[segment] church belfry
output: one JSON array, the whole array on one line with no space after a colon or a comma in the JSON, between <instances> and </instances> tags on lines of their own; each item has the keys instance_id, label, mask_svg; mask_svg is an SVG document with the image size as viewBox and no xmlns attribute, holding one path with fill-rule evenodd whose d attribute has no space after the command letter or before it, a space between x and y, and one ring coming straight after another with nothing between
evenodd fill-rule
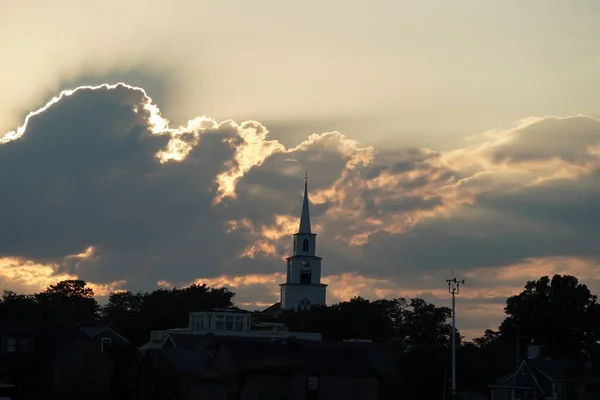
<instances>
[{"instance_id":1,"label":"church belfry","mask_svg":"<svg viewBox=\"0 0 600 400\"><path fill-rule=\"evenodd\" d=\"M281 309L304 310L313 305L321 305L326 304L326 285L321 283L321 258L316 255L316 234L312 232L311 227L307 180L307 175L305 178L304 193L298 232L293 235L293 255L287 258L287 267L286 282L280 285L281 289Z\"/></svg>"}]
</instances>

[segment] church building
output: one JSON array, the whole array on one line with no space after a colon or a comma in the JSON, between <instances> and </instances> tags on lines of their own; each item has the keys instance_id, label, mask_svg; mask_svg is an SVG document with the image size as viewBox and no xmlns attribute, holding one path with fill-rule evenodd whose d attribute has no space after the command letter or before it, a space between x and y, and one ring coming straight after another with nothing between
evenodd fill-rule
<instances>
[{"instance_id":1,"label":"church building","mask_svg":"<svg viewBox=\"0 0 600 400\"><path fill-rule=\"evenodd\" d=\"M285 310L307 310L313 305L326 305L326 284L321 283L321 257L316 256L316 234L312 232L310 219L307 181L305 178L304 195L298 232L293 235L293 254L287 258L287 267L286 282L280 285L280 309Z\"/></svg>"}]
</instances>

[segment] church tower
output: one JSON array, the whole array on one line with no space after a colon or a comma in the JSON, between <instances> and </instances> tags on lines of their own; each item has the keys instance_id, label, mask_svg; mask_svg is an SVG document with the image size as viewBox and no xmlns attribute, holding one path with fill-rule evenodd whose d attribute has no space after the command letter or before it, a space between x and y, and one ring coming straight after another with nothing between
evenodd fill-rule
<instances>
[{"instance_id":1,"label":"church tower","mask_svg":"<svg viewBox=\"0 0 600 400\"><path fill-rule=\"evenodd\" d=\"M326 284L321 284L321 257L316 256L316 234L312 233L310 220L307 178L305 178L304 193L299 227L298 232L293 235L293 255L287 258L287 266L286 283L280 284L281 292L281 309L294 310L304 310L309 308L313 305L326 305Z\"/></svg>"}]
</instances>

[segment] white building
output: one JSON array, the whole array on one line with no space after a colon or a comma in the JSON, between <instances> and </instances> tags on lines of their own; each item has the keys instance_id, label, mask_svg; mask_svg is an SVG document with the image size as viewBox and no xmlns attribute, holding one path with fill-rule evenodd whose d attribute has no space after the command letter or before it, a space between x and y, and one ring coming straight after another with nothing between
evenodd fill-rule
<instances>
[{"instance_id":1,"label":"white building","mask_svg":"<svg viewBox=\"0 0 600 400\"><path fill-rule=\"evenodd\" d=\"M304 196L298 233L293 235L293 255L287 258L287 269L286 282L280 285L280 309L295 310L305 310L314 305L326 305L326 284L321 283L321 257L316 256L316 234L311 231L307 183L305 179Z\"/></svg>"},{"instance_id":2,"label":"white building","mask_svg":"<svg viewBox=\"0 0 600 400\"><path fill-rule=\"evenodd\" d=\"M289 332L283 323L253 323L252 319L252 315L249 311L238 309L214 309L209 311L189 312L189 320L187 328L170 329L161 331L152 331L150 341L142 348L159 347L170 333L181 334L203 335L226 336L241 336L249 338L260 338L283 339L295 338L306 340L320 341L322 338L320 333L302 332Z\"/></svg>"}]
</instances>

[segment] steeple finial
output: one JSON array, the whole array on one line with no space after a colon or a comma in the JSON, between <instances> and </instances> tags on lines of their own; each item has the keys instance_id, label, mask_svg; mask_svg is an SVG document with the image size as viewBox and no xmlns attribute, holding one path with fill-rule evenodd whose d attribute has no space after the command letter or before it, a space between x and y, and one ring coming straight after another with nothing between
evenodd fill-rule
<instances>
[{"instance_id":1,"label":"steeple finial","mask_svg":"<svg viewBox=\"0 0 600 400\"><path fill-rule=\"evenodd\" d=\"M305 178L304 196L303 201L299 229L298 233L312 233L311 228L309 210L309 205L308 194L307 183L308 175L306 169Z\"/></svg>"}]
</instances>

